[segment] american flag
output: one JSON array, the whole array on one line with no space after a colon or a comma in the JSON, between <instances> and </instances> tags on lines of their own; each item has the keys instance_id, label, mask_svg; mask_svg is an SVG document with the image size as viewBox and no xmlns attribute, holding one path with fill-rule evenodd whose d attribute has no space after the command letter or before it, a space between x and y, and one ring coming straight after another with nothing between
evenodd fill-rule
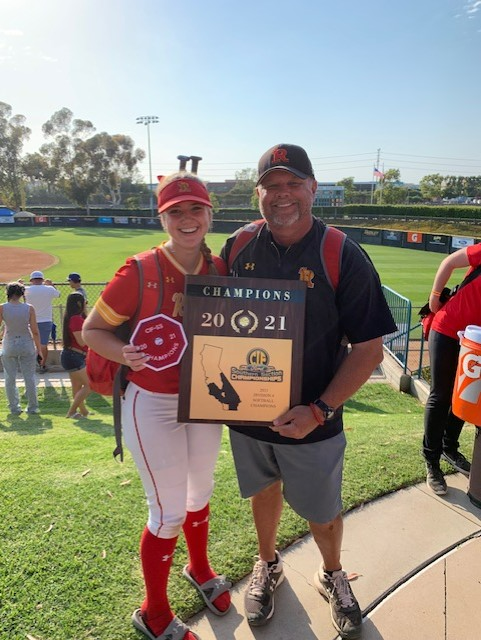
<instances>
[{"instance_id":1,"label":"american flag","mask_svg":"<svg viewBox=\"0 0 481 640\"><path fill-rule=\"evenodd\" d=\"M379 178L382 179L384 178L384 173L379 170L376 168L374 168L373 174L374 176Z\"/></svg>"}]
</instances>

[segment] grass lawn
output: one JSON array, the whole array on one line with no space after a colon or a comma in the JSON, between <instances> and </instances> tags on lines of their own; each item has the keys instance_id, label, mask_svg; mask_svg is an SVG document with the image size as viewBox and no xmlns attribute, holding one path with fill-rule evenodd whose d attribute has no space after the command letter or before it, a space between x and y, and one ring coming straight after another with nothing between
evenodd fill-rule
<instances>
[{"instance_id":1,"label":"grass lawn","mask_svg":"<svg viewBox=\"0 0 481 640\"><path fill-rule=\"evenodd\" d=\"M64 282L68 272L75 271L81 273L83 282L107 282L127 257L157 244L167 236L157 231L128 229L54 228L30 228L8 229L0 228L0 245L21 247L45 251L54 255L58 260L57 264L45 271L47 276L56 282ZM412 301L413 307L420 307L426 302L436 270L444 255L435 253L400 248L369 245L363 245L375 265L384 284ZM226 234L209 234L208 243L214 253L218 253L226 237ZM457 274L454 283L463 278ZM28 279L29 272L22 275Z\"/></svg>"},{"instance_id":2,"label":"grass lawn","mask_svg":"<svg viewBox=\"0 0 481 640\"><path fill-rule=\"evenodd\" d=\"M28 634L39 640L134 640L140 638L130 625L130 614L142 601L143 587L138 554L139 537L146 521L147 511L141 485L128 452L122 465L112 459L114 443L110 403L100 396L92 395L87 403L96 414L87 420L75 421L64 419L69 400L66 389L39 389L41 416L8 416L4 391L0 395L0 534L2 541L0 548L0 639L24 640ZM414 398L401 394L385 384L368 384L346 405L345 426L348 443L345 468L344 501L346 510L381 495L424 479L424 469L420 451L423 427L423 409ZM250 571L256 550L255 536L248 503L239 497L226 429L216 472L216 487L212 502L211 537L211 559L214 567L236 580ZM180 536L169 588L173 608L184 619L203 607L202 602L188 582L181 577L181 568L186 561L185 544ZM305 522L286 509L281 523L279 545L281 549L306 532ZM466 426L462 434L462 451L471 455L474 427Z\"/></svg>"}]
</instances>

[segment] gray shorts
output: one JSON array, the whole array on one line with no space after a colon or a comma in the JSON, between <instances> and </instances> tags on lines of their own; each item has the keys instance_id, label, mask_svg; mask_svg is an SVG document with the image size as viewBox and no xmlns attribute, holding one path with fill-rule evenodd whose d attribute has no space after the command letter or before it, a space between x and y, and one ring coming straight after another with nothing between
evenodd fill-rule
<instances>
[{"instance_id":1,"label":"gray shorts","mask_svg":"<svg viewBox=\"0 0 481 640\"><path fill-rule=\"evenodd\" d=\"M245 498L251 497L279 480L283 482L283 492L285 500L297 514L309 521L320 524L331 522L342 510L341 490L344 453L346 442L344 431L328 440L301 445L274 444L258 440L231 430L230 435L231 443L241 495Z\"/></svg>"}]
</instances>

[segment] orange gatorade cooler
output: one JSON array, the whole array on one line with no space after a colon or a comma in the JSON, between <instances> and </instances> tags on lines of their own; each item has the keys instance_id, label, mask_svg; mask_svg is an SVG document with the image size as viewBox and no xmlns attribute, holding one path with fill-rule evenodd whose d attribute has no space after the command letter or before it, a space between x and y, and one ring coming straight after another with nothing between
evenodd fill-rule
<instances>
[{"instance_id":1,"label":"orange gatorade cooler","mask_svg":"<svg viewBox=\"0 0 481 640\"><path fill-rule=\"evenodd\" d=\"M467 494L471 502L477 507L481 508L481 428L476 427L475 432L475 438L472 461Z\"/></svg>"},{"instance_id":2,"label":"orange gatorade cooler","mask_svg":"<svg viewBox=\"0 0 481 640\"><path fill-rule=\"evenodd\" d=\"M461 339L457 370L452 399L452 412L460 418L477 426L481 426L481 326L469 325L464 332L459 333Z\"/></svg>"}]
</instances>

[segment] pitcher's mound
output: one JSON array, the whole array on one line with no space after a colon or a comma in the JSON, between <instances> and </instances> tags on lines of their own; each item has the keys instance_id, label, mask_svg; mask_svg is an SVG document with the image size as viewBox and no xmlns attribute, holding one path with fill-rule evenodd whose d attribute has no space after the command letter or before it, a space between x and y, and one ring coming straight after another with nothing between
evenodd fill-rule
<instances>
[{"instance_id":1,"label":"pitcher's mound","mask_svg":"<svg viewBox=\"0 0 481 640\"><path fill-rule=\"evenodd\" d=\"M23 276L26 281L28 281L30 273L35 270L44 270L52 266L58 262L57 258L50 254L41 251L7 246L0 246L0 282L6 283L17 279Z\"/></svg>"}]
</instances>

